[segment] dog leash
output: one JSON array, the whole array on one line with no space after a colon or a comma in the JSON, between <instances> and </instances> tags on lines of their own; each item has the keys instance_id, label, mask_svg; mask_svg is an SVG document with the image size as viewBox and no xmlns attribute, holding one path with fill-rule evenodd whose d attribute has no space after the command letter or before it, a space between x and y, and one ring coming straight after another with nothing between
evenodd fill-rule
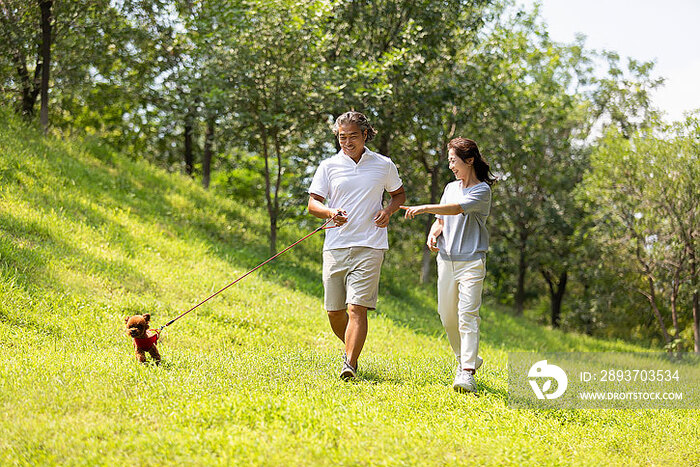
<instances>
[{"instance_id":1,"label":"dog leash","mask_svg":"<svg viewBox=\"0 0 700 467\"><path fill-rule=\"evenodd\" d=\"M336 225L328 227L327 224L336 218L337 214L330 218L322 225L310 233L293 243L283 250L266 260L247 272L216 292L165 324L158 329L159 334L165 327L169 326L192 311L216 296L241 280L266 264L270 262L298 244L322 230L326 230L337 227Z\"/></svg>"}]
</instances>

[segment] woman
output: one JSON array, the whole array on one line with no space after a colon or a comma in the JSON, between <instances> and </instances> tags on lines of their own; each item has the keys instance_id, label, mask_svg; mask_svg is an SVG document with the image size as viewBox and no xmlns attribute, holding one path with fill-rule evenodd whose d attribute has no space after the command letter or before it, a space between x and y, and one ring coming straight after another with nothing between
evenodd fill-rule
<instances>
[{"instance_id":1,"label":"woman","mask_svg":"<svg viewBox=\"0 0 700 467\"><path fill-rule=\"evenodd\" d=\"M439 205L401 206L406 210L404 218L413 219L417 214L430 213L437 215L425 242L431 251L437 251L438 283L438 312L458 362L453 388L461 392L476 392L476 384L474 374L483 361L478 355L481 296L485 274L485 262L489 239L485 224L490 211L491 197L491 186L495 180L490 171L489 164L483 159L475 142L465 138L455 138L448 143L448 163L457 180L446 185Z\"/></svg>"}]
</instances>

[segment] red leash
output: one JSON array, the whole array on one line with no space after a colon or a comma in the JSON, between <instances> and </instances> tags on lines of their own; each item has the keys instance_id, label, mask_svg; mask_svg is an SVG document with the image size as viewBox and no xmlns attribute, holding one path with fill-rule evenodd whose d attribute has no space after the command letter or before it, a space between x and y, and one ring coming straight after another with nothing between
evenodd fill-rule
<instances>
[{"instance_id":1,"label":"red leash","mask_svg":"<svg viewBox=\"0 0 700 467\"><path fill-rule=\"evenodd\" d=\"M238 282L255 271L276 258L311 236L322 230L324 230L336 227L337 226L326 227L328 223L334 219L335 216L328 219L324 224L278 253L266 260L247 272L246 273L205 299L159 328L159 332L176 321L206 302Z\"/></svg>"}]
</instances>

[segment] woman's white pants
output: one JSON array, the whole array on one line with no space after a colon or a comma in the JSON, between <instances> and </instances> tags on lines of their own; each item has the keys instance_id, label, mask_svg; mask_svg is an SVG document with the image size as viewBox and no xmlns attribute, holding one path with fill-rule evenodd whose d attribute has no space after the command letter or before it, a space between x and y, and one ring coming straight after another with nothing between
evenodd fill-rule
<instances>
[{"instance_id":1,"label":"woman's white pants","mask_svg":"<svg viewBox=\"0 0 700 467\"><path fill-rule=\"evenodd\" d=\"M485 260L479 259L471 261L455 261L443 260L439 254L437 258L438 280L438 311L443 325L446 331L449 342L462 369L474 369L479 345L479 327L480 321L479 312L485 274Z\"/></svg>"}]
</instances>

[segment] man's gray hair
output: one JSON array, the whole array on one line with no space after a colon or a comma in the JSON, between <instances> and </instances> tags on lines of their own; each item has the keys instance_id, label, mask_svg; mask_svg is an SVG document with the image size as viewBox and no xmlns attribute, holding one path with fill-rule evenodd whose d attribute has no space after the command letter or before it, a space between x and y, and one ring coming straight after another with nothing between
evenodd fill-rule
<instances>
[{"instance_id":1,"label":"man's gray hair","mask_svg":"<svg viewBox=\"0 0 700 467\"><path fill-rule=\"evenodd\" d=\"M359 112L354 111L350 111L344 113L337 118L333 126L333 131L336 136L338 135L339 127L344 124L354 124L358 125L362 133L367 132L367 137L366 142L371 141L377 133L377 132L370 124L366 116Z\"/></svg>"}]
</instances>

